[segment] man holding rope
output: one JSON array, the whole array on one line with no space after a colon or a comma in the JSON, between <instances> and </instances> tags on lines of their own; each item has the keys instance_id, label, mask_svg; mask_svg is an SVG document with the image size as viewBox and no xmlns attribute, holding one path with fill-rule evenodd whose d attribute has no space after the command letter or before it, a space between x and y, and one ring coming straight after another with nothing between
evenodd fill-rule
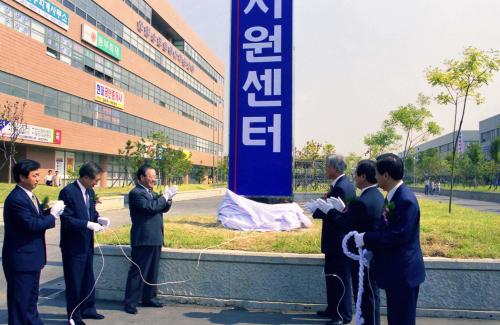
<instances>
[{"instance_id":1,"label":"man holding rope","mask_svg":"<svg viewBox=\"0 0 500 325\"><path fill-rule=\"evenodd\" d=\"M384 221L380 230L363 233L354 235L356 247L365 247L374 252L376 278L379 286L385 289L387 300L387 316L389 325L416 325L416 307L420 284L425 281L425 270L419 237L420 233L420 211L418 202L414 194L403 182L404 169L402 159L394 154L383 154L377 158L376 167L376 176L379 186L387 192L385 210L383 214Z\"/></svg>"},{"instance_id":2,"label":"man holding rope","mask_svg":"<svg viewBox=\"0 0 500 325\"><path fill-rule=\"evenodd\" d=\"M129 194L129 208L132 221L131 234L131 258L133 262L130 268L127 279L124 306L125 313L133 314L137 314L137 306L142 292L142 307L163 307L162 303L156 300L157 287L149 284L157 284L159 261L164 239L163 224L163 214L169 210L172 204L172 198L176 193L176 187L166 187L161 197L152 191L156 183L156 171L150 165L142 165L137 172L137 185Z\"/></svg>"},{"instance_id":3,"label":"man holding rope","mask_svg":"<svg viewBox=\"0 0 500 325\"><path fill-rule=\"evenodd\" d=\"M355 184L357 188L361 190L360 196L346 208L342 200L333 197L328 199L335 209L342 213L335 216L332 215L335 227L342 229L347 233L352 230L358 231L359 233L377 230L381 227L384 199L377 186L376 173L376 165L374 161L370 160L361 160L358 164L355 173ZM365 325L380 325L380 316L379 307L380 303L378 286L375 280L374 260L370 260L368 272L365 267L365 275L362 285L363 291L362 295L361 309ZM352 265L352 281L353 291L357 298L359 282L358 276L360 267L358 261L351 261ZM355 251L352 246L349 251ZM326 324L335 324L333 321Z\"/></svg>"}]
</instances>

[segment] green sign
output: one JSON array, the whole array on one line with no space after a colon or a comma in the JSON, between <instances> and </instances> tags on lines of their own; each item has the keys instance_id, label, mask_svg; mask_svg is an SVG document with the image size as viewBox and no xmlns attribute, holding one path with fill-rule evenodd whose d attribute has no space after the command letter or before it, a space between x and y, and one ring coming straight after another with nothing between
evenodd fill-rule
<instances>
[{"instance_id":1,"label":"green sign","mask_svg":"<svg viewBox=\"0 0 500 325\"><path fill-rule=\"evenodd\" d=\"M122 50L120 46L114 41L105 35L85 24L82 24L82 39L86 42L92 45L100 50L105 53L119 60L123 59L122 58Z\"/></svg>"}]
</instances>

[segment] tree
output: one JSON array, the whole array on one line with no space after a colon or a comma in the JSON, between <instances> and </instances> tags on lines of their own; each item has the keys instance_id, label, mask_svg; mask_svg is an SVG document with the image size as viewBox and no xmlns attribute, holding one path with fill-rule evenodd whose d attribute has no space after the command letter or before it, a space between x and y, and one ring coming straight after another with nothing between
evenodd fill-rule
<instances>
[{"instance_id":1,"label":"tree","mask_svg":"<svg viewBox=\"0 0 500 325\"><path fill-rule=\"evenodd\" d=\"M478 181L484 160L484 156L481 147L478 143L471 143L468 147L465 153L468 157L470 161L471 165L467 172L468 176L473 180L473 186L477 186Z\"/></svg>"},{"instance_id":2,"label":"tree","mask_svg":"<svg viewBox=\"0 0 500 325\"><path fill-rule=\"evenodd\" d=\"M383 122L388 126L398 129L403 133L404 141L403 154L402 158L404 162L410 151L416 147L419 144L427 140L428 136L440 134L441 129L437 123L429 120L433 116L427 108L430 102L430 98L420 93L418 97L416 105L411 103L403 106L399 106L396 110L390 112L389 119Z\"/></svg>"},{"instance_id":3,"label":"tree","mask_svg":"<svg viewBox=\"0 0 500 325\"><path fill-rule=\"evenodd\" d=\"M226 181L228 176L228 156L224 156L223 159L219 160L219 161L216 168L217 172L217 174L220 178L219 181Z\"/></svg>"},{"instance_id":4,"label":"tree","mask_svg":"<svg viewBox=\"0 0 500 325\"><path fill-rule=\"evenodd\" d=\"M464 49L462 60L446 60L444 69L438 68L431 68L426 71L426 77L431 86L435 87L439 87L443 89L435 98L438 103L444 105L453 105L454 109L454 122L453 133L454 137L451 161L451 184L449 200L449 213L451 213L451 206L453 194L455 160L459 137L465 116L466 107L469 99L474 99L477 105L483 104L484 100L480 94L479 89L491 81L495 72L499 70L500 60L498 56L498 51L492 50L488 51L484 51L471 47ZM459 107L461 105L461 113L458 128L457 127L457 122Z\"/></svg>"},{"instance_id":5,"label":"tree","mask_svg":"<svg viewBox=\"0 0 500 325\"><path fill-rule=\"evenodd\" d=\"M123 149L119 149L119 153L121 157L121 161L124 162L124 166L128 166L134 170L136 170L143 164L147 163L161 173L160 184L170 183L173 178L182 176L190 172L192 165L190 160L191 154L179 149L171 148L169 144L168 139L162 132L154 131L146 139L142 138L134 142L128 140Z\"/></svg>"},{"instance_id":6,"label":"tree","mask_svg":"<svg viewBox=\"0 0 500 325\"><path fill-rule=\"evenodd\" d=\"M350 173L351 175L352 176L355 171L358 164L362 157L354 153L350 153L345 157L346 163L346 172Z\"/></svg>"},{"instance_id":7,"label":"tree","mask_svg":"<svg viewBox=\"0 0 500 325\"><path fill-rule=\"evenodd\" d=\"M24 120L24 112L27 105L25 101L21 104L17 101L13 103L6 101L3 105L2 109L0 112L0 139L9 138L5 141L1 140L0 150L4 158L0 166L1 170L8 163L8 179L9 185L12 181L12 165L16 163L15 156L17 152L16 145L21 134L23 133L27 126Z\"/></svg>"},{"instance_id":8,"label":"tree","mask_svg":"<svg viewBox=\"0 0 500 325\"><path fill-rule=\"evenodd\" d=\"M382 129L373 134L369 134L364 137L364 144L368 147L368 151L364 154L368 154L369 158L375 158L382 153L389 149L397 143L401 138L401 136L397 134L396 129L392 126L386 125L384 122Z\"/></svg>"},{"instance_id":9,"label":"tree","mask_svg":"<svg viewBox=\"0 0 500 325\"><path fill-rule=\"evenodd\" d=\"M322 148L323 154L324 156L328 156L333 154L337 151L336 150L334 145L329 143L325 143Z\"/></svg>"},{"instance_id":10,"label":"tree","mask_svg":"<svg viewBox=\"0 0 500 325\"><path fill-rule=\"evenodd\" d=\"M492 141L490 148L490 155L493 162L491 176L490 189L494 183L495 191L498 185L498 164L500 161L500 137L497 137L496 139Z\"/></svg>"}]
</instances>

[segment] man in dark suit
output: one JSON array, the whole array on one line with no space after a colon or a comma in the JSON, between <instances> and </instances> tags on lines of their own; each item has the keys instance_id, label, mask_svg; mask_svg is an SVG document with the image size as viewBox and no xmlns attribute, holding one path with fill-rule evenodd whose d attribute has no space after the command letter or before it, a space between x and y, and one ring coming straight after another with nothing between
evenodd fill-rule
<instances>
[{"instance_id":1,"label":"man in dark suit","mask_svg":"<svg viewBox=\"0 0 500 325\"><path fill-rule=\"evenodd\" d=\"M313 218L319 219L323 219L322 229L321 250L325 255L325 265L324 270L325 274L327 297L327 306L326 310L318 312L318 316L323 317L332 318L335 324L350 323L352 316L351 262L349 258L343 253L341 243L346 231L334 227L334 218L341 212L333 211L332 207L326 208L323 206L318 206L313 204L307 208L313 211ZM332 197L339 198L346 204L355 199L356 195L354 187L345 175L346 163L343 156L339 155L331 155L326 158L325 173L326 178L333 180L329 190L325 195L325 198ZM318 200L317 202L322 202L326 204L325 200Z\"/></svg>"},{"instance_id":2,"label":"man in dark suit","mask_svg":"<svg viewBox=\"0 0 500 325\"><path fill-rule=\"evenodd\" d=\"M361 190L361 195L346 208L341 199L331 198L328 200L334 203L334 208L342 213L333 217L334 227L344 230L345 233L354 230L358 231L359 233L378 230L381 226L384 203L384 199L377 186L375 161L370 160L363 160L358 163L355 174L355 183L357 188ZM380 325L380 314L379 309L380 303L378 286L375 280L374 261L372 258L369 265L369 269L365 268L365 276L363 282L363 290L361 309L364 320L366 325ZM356 300L358 291L359 279L359 262L351 260L352 267L351 272L353 290ZM351 244L350 251L355 251Z\"/></svg>"},{"instance_id":3,"label":"man in dark suit","mask_svg":"<svg viewBox=\"0 0 500 325\"><path fill-rule=\"evenodd\" d=\"M36 187L40 178L39 168L41 164L32 160L22 160L14 165L13 170L14 178L17 184L6 199L4 207L4 224L5 228L2 255L2 263L7 283L8 325L43 324L39 316L37 307L40 273L46 262L45 230L55 227L55 222L64 208L63 204L59 202L51 209L43 210L37 198L32 192Z\"/></svg>"},{"instance_id":4,"label":"man in dark suit","mask_svg":"<svg viewBox=\"0 0 500 325\"><path fill-rule=\"evenodd\" d=\"M425 281L425 271L422 253L420 245L420 211L417 199L413 193L402 181L404 173L403 162L399 156L392 154L385 154L378 157L376 165L377 172L376 176L379 186L388 192L386 200L387 204L384 210L384 221L380 230L376 231L369 231L355 236L356 245L360 247L364 246L374 252L376 277L378 285L386 290L388 324L393 325L414 325L416 321L416 307L420 284Z\"/></svg>"},{"instance_id":5,"label":"man in dark suit","mask_svg":"<svg viewBox=\"0 0 500 325\"><path fill-rule=\"evenodd\" d=\"M95 282L93 270L94 232L102 231L104 226L109 225L109 219L100 216L96 210L93 187L100 181L103 170L100 166L93 162L87 162L80 167L79 174L79 179L69 184L60 192L59 197L65 203L66 207L61 217L61 236L60 245L62 254L64 278L65 277L67 309L68 318L72 319L76 325L86 324L81 319L101 319L105 317L98 313L95 307L95 295L92 289Z\"/></svg>"},{"instance_id":6,"label":"man in dark suit","mask_svg":"<svg viewBox=\"0 0 500 325\"><path fill-rule=\"evenodd\" d=\"M125 313L133 314L137 314L137 306L142 295L142 306L147 307L163 307L163 304L156 299L157 287L153 285L149 285L144 283L142 278L150 284L157 284L159 261L164 238L163 233L163 214L169 210L172 204L171 198L176 194L176 187L166 188L163 195L159 196L152 191L156 182L156 172L150 165L142 165L137 172L137 185L129 194L129 206L132 223L131 232L131 259L136 265L132 264L129 271L127 279L124 306Z\"/></svg>"}]
</instances>

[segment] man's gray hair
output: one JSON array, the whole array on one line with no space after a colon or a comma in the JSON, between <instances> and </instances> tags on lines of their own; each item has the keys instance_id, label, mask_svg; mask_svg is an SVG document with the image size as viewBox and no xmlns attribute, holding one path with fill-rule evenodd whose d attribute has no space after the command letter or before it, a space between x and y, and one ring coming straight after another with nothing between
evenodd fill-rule
<instances>
[{"instance_id":1,"label":"man's gray hair","mask_svg":"<svg viewBox=\"0 0 500 325\"><path fill-rule=\"evenodd\" d=\"M347 164L346 166L346 164L345 159L343 155L333 154L335 155L330 155L326 157L326 162L327 166L332 167L333 167L340 172L345 172Z\"/></svg>"}]
</instances>

